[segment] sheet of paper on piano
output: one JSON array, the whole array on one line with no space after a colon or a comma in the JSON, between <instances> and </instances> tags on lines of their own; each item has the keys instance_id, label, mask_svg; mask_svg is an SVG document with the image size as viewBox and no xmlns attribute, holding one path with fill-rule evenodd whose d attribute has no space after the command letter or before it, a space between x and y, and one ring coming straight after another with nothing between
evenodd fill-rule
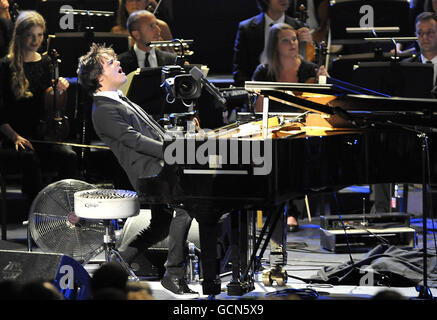
<instances>
[{"instance_id":1,"label":"sheet of paper on piano","mask_svg":"<svg viewBox=\"0 0 437 320\"><path fill-rule=\"evenodd\" d=\"M127 81L120 87L120 89L126 97L127 96L128 96L129 91L132 81L134 77L134 76L139 74L141 70L142 69L138 68L137 69L133 71L126 76L127 77Z\"/></svg>"}]
</instances>

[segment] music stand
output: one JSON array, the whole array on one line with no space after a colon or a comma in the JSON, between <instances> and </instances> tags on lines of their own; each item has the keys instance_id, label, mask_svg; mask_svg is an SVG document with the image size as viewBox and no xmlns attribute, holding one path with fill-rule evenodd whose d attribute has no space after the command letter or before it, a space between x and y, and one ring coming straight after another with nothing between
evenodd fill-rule
<instances>
[{"instance_id":1,"label":"music stand","mask_svg":"<svg viewBox=\"0 0 437 320\"><path fill-rule=\"evenodd\" d=\"M393 96L416 98L431 98L431 91L433 87L434 68L432 64L425 64L417 62L363 62L358 64L358 68L353 71L353 78L352 82L357 85Z\"/></svg>"},{"instance_id":2,"label":"music stand","mask_svg":"<svg viewBox=\"0 0 437 320\"><path fill-rule=\"evenodd\" d=\"M354 33L347 32L345 28L360 28L360 19L364 16L359 10L365 5L370 5L373 9L374 22L372 27L399 27L399 31L394 30L383 34L387 37L400 36L408 36L414 33L409 22L409 2L406 0L342 0L336 0L329 8L331 43L336 44L365 44L363 37Z\"/></svg>"},{"instance_id":3,"label":"music stand","mask_svg":"<svg viewBox=\"0 0 437 320\"><path fill-rule=\"evenodd\" d=\"M128 35L116 34L105 32L66 32L62 33L57 33L54 35L49 35L48 40L48 50L52 49L56 49L60 56L61 62L59 66L60 75L64 77L76 77L78 73L76 73L78 62L78 58L88 52L90 47L93 42L102 44L106 43L107 46L111 45L117 55L118 54L129 50L130 42Z\"/></svg>"},{"instance_id":4,"label":"music stand","mask_svg":"<svg viewBox=\"0 0 437 320\"><path fill-rule=\"evenodd\" d=\"M119 4L119 0L65 0L61 1L57 0L40 0L36 5L36 10L47 19L46 24L46 29L48 34L53 34L63 32L80 32L85 31L86 27L93 27L93 30L99 32L109 32L112 27L116 25L116 14ZM85 15L78 15L73 17L74 23L73 29L62 28L60 22L65 15L66 14L60 13L61 6L65 8L65 6L69 6L74 9L95 10L102 10L114 12L114 15L108 16L89 17Z\"/></svg>"}]
</instances>

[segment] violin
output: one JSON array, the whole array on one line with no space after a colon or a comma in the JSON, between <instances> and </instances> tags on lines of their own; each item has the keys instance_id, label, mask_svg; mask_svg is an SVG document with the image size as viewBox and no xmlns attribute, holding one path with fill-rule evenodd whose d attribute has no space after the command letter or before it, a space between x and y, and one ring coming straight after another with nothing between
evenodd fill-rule
<instances>
[{"instance_id":1,"label":"violin","mask_svg":"<svg viewBox=\"0 0 437 320\"><path fill-rule=\"evenodd\" d=\"M316 58L316 47L314 43L305 42L305 46L300 46L300 53L307 61L314 62ZM299 6L298 17L299 21L305 23L308 18L307 10L305 6L303 4Z\"/></svg>"},{"instance_id":2,"label":"violin","mask_svg":"<svg viewBox=\"0 0 437 320\"><path fill-rule=\"evenodd\" d=\"M326 63L326 58L328 51L327 45L325 41L323 41L315 47L315 61L319 69L321 66L325 66L323 67L327 68ZM316 83L316 78L314 77L307 80L306 83Z\"/></svg>"},{"instance_id":3,"label":"violin","mask_svg":"<svg viewBox=\"0 0 437 320\"><path fill-rule=\"evenodd\" d=\"M43 123L40 134L44 139L59 140L67 138L69 134L69 121L67 116L65 116L66 105L68 96L66 91L61 93L57 88L57 86L59 79L59 55L55 49L52 49L49 53L51 60L50 64L52 76L52 85L45 91L45 120L41 122Z\"/></svg>"}]
</instances>

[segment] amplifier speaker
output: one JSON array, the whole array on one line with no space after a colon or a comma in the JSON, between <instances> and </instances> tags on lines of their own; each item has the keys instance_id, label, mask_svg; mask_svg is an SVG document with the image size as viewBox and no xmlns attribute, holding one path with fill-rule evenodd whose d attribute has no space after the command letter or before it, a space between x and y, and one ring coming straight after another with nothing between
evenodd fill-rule
<instances>
[{"instance_id":1,"label":"amplifier speaker","mask_svg":"<svg viewBox=\"0 0 437 320\"><path fill-rule=\"evenodd\" d=\"M65 297L70 300L82 300L89 298L89 283L90 277L87 271L77 261L70 257L62 254L33 252L8 250L0 250L0 280L13 280L23 283L34 280L44 280L52 282Z\"/></svg>"},{"instance_id":2,"label":"amplifier speaker","mask_svg":"<svg viewBox=\"0 0 437 320\"><path fill-rule=\"evenodd\" d=\"M411 214L405 213L394 212L392 213L364 214L358 214L342 215L340 220L340 217L336 215L328 216L320 216L320 228L327 230L343 229L343 224L347 227L358 228L362 228L362 222L365 221L368 227L375 227L379 228L386 227L409 227L410 223Z\"/></svg>"},{"instance_id":3,"label":"amplifier speaker","mask_svg":"<svg viewBox=\"0 0 437 320\"><path fill-rule=\"evenodd\" d=\"M382 242L388 243L391 245L408 248L414 248L417 242L416 237L416 233L414 229L407 227L398 227L396 228L374 229L347 229L346 232L343 230L328 230L320 228L320 238L321 246L324 248L337 253L342 253L350 251L353 252L366 252Z\"/></svg>"}]
</instances>

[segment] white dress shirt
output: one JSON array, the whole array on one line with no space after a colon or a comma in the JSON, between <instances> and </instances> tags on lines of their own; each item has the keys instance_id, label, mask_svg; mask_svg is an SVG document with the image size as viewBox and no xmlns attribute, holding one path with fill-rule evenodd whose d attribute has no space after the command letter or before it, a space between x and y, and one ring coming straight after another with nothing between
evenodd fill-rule
<instances>
[{"instance_id":1,"label":"white dress shirt","mask_svg":"<svg viewBox=\"0 0 437 320\"><path fill-rule=\"evenodd\" d=\"M278 23L284 23L285 21L285 14L284 14L277 20L276 21L272 19L266 14L265 15L265 34L264 32L265 38L265 43L264 48L266 45L269 32L271 25Z\"/></svg>"},{"instance_id":2,"label":"white dress shirt","mask_svg":"<svg viewBox=\"0 0 437 320\"><path fill-rule=\"evenodd\" d=\"M138 48L136 44L134 46L134 50L137 56L137 60L138 62L139 68L144 68L144 60L146 52L143 51ZM151 67L158 67L158 65L155 48L153 46L149 52L150 54L148 58L150 68Z\"/></svg>"}]
</instances>

